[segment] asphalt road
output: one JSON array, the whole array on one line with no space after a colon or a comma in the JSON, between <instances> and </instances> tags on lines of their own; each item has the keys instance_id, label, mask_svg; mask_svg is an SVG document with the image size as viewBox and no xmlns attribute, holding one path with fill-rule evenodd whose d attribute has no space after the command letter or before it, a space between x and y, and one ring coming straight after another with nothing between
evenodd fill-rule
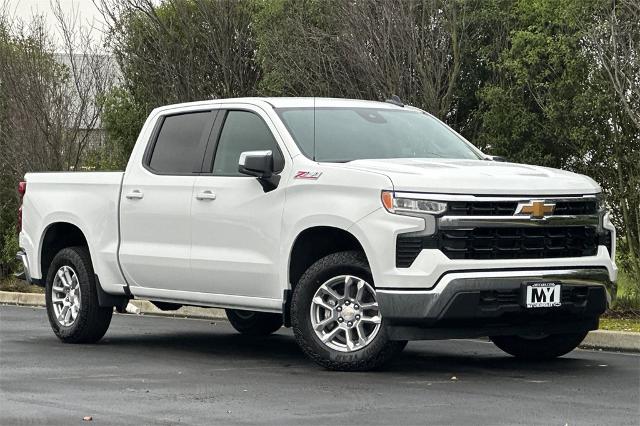
<instances>
[{"instance_id":1,"label":"asphalt road","mask_svg":"<svg viewBox=\"0 0 640 426\"><path fill-rule=\"evenodd\" d=\"M238 335L225 322L116 315L105 338L96 345L72 345L60 343L51 332L44 309L0 306L0 424L81 424L83 416L92 416L94 424L329 424L333 425L392 424L570 424L640 424L640 355L579 350L552 362L541 364L524 363L506 356L487 342L469 340L412 342L401 356L385 371L365 373L342 373L325 371L306 359L298 349L289 330L284 329L274 336L258 339Z\"/></svg>"}]
</instances>

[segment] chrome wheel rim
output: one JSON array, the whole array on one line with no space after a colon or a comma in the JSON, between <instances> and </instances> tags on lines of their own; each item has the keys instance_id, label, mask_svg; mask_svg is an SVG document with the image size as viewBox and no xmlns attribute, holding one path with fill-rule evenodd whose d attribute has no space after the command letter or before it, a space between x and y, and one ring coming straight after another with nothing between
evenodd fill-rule
<instances>
[{"instance_id":1,"label":"chrome wheel rim","mask_svg":"<svg viewBox=\"0 0 640 426\"><path fill-rule=\"evenodd\" d=\"M342 275L330 279L321 285L313 296L310 310L312 327L316 335L324 345L334 350L342 352L352 352L363 349L373 341L380 330L382 319L379 309L374 288L364 280L355 276L347 275Z\"/></svg>"},{"instance_id":2,"label":"chrome wheel rim","mask_svg":"<svg viewBox=\"0 0 640 426\"><path fill-rule=\"evenodd\" d=\"M77 274L71 267L66 265L59 268L55 276L52 287L51 298L54 314L58 322L63 326L72 326L79 314L81 303L81 290Z\"/></svg>"}]
</instances>

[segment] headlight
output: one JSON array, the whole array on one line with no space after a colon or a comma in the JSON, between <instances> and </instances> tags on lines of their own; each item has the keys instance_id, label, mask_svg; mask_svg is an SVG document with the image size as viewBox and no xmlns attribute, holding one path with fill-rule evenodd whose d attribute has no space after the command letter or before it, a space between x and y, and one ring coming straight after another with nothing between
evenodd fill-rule
<instances>
[{"instance_id":1,"label":"headlight","mask_svg":"<svg viewBox=\"0 0 640 426\"><path fill-rule=\"evenodd\" d=\"M385 207L387 211L397 214L416 215L422 214L437 215L444 213L447 209L447 205L445 202L415 198L401 197L396 197L393 191L383 191L381 197L383 206Z\"/></svg>"}]
</instances>

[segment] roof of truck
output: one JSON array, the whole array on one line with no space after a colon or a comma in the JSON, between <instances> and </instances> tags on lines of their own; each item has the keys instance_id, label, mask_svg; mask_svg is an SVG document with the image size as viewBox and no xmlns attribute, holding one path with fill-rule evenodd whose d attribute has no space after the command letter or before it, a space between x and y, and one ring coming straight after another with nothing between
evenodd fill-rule
<instances>
[{"instance_id":1,"label":"roof of truck","mask_svg":"<svg viewBox=\"0 0 640 426\"><path fill-rule=\"evenodd\" d=\"M315 106L316 108L331 107L353 107L385 109L395 109L404 108L395 104L386 102L337 98L307 97L244 97L242 98L217 99L169 105L158 108L161 110L193 106L200 106L239 103L247 103L254 104L267 103L276 108L310 108ZM415 109L412 107L406 106L408 108Z\"/></svg>"},{"instance_id":2,"label":"roof of truck","mask_svg":"<svg viewBox=\"0 0 640 426\"><path fill-rule=\"evenodd\" d=\"M277 108L304 107L330 107L340 106L351 107L359 107L394 108L400 108L399 106L391 103L385 102L364 100L337 98L291 97L270 97L266 98L255 98L258 99L262 99Z\"/></svg>"}]
</instances>

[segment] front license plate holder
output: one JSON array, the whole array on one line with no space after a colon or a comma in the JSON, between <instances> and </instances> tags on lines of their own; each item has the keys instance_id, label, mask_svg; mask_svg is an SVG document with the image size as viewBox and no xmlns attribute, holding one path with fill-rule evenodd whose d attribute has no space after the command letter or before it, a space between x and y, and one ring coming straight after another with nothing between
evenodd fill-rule
<instances>
[{"instance_id":1,"label":"front license plate holder","mask_svg":"<svg viewBox=\"0 0 640 426\"><path fill-rule=\"evenodd\" d=\"M528 281L521 284L521 302L522 306L528 309L547 308L551 308L560 307L562 303L561 296L562 298L561 284L557 282L541 281Z\"/></svg>"}]
</instances>

